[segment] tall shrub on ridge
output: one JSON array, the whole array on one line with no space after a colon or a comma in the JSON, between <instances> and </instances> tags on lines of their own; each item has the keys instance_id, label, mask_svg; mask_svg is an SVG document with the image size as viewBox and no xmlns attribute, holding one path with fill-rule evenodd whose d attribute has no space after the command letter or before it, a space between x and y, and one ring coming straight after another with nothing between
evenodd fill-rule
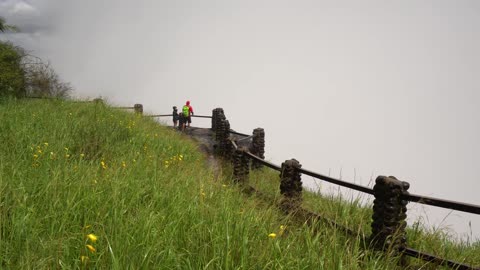
<instances>
[{"instance_id":1,"label":"tall shrub on ridge","mask_svg":"<svg viewBox=\"0 0 480 270\"><path fill-rule=\"evenodd\" d=\"M25 91L25 87L26 83L25 78L25 72L22 66L23 50L9 42L0 42L0 96L7 96L24 97L26 92Z\"/></svg>"}]
</instances>

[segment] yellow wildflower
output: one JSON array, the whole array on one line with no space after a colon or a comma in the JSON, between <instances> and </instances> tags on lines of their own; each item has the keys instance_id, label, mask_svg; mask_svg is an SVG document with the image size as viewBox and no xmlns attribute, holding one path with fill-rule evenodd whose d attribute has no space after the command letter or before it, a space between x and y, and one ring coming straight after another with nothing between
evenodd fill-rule
<instances>
[{"instance_id":1,"label":"yellow wildflower","mask_svg":"<svg viewBox=\"0 0 480 270\"><path fill-rule=\"evenodd\" d=\"M104 161L100 161L102 162L100 163L103 169L107 169L107 166L105 162Z\"/></svg>"},{"instance_id":2,"label":"yellow wildflower","mask_svg":"<svg viewBox=\"0 0 480 270\"><path fill-rule=\"evenodd\" d=\"M277 235L275 233L271 233L267 236L273 239L274 237L275 239Z\"/></svg>"},{"instance_id":3,"label":"yellow wildflower","mask_svg":"<svg viewBox=\"0 0 480 270\"><path fill-rule=\"evenodd\" d=\"M81 262L83 263L87 262L89 258L86 256L81 256Z\"/></svg>"},{"instance_id":4,"label":"yellow wildflower","mask_svg":"<svg viewBox=\"0 0 480 270\"><path fill-rule=\"evenodd\" d=\"M41 148L40 150L39 148L37 152L41 154L42 152Z\"/></svg>"},{"instance_id":5,"label":"yellow wildflower","mask_svg":"<svg viewBox=\"0 0 480 270\"><path fill-rule=\"evenodd\" d=\"M222 187L227 187L227 185L223 184Z\"/></svg>"},{"instance_id":6,"label":"yellow wildflower","mask_svg":"<svg viewBox=\"0 0 480 270\"><path fill-rule=\"evenodd\" d=\"M80 156L81 157L83 158L85 155L86 154L81 153Z\"/></svg>"},{"instance_id":7,"label":"yellow wildflower","mask_svg":"<svg viewBox=\"0 0 480 270\"><path fill-rule=\"evenodd\" d=\"M87 244L86 246L89 250L89 251L93 253L97 251L96 250L92 245Z\"/></svg>"},{"instance_id":8,"label":"yellow wildflower","mask_svg":"<svg viewBox=\"0 0 480 270\"><path fill-rule=\"evenodd\" d=\"M71 155L67 154L66 153L65 158L69 158L70 156Z\"/></svg>"},{"instance_id":9,"label":"yellow wildflower","mask_svg":"<svg viewBox=\"0 0 480 270\"><path fill-rule=\"evenodd\" d=\"M90 241L94 243L97 241L98 237L96 235L92 234L88 234L87 236Z\"/></svg>"},{"instance_id":10,"label":"yellow wildflower","mask_svg":"<svg viewBox=\"0 0 480 270\"><path fill-rule=\"evenodd\" d=\"M47 146L49 145L48 142L45 142L44 145Z\"/></svg>"},{"instance_id":11,"label":"yellow wildflower","mask_svg":"<svg viewBox=\"0 0 480 270\"><path fill-rule=\"evenodd\" d=\"M124 169L126 166L126 162L124 161L123 160L121 165Z\"/></svg>"},{"instance_id":12,"label":"yellow wildflower","mask_svg":"<svg viewBox=\"0 0 480 270\"><path fill-rule=\"evenodd\" d=\"M39 155L35 154L33 156L35 159L39 157L37 156Z\"/></svg>"},{"instance_id":13,"label":"yellow wildflower","mask_svg":"<svg viewBox=\"0 0 480 270\"><path fill-rule=\"evenodd\" d=\"M282 236L284 234L286 227L287 226L281 225L280 228L279 235Z\"/></svg>"}]
</instances>

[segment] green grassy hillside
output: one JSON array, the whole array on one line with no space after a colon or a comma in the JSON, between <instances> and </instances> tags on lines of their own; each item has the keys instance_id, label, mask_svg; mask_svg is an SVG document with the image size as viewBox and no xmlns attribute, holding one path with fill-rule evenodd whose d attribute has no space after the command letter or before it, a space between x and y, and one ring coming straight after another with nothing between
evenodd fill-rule
<instances>
[{"instance_id":1,"label":"green grassy hillside","mask_svg":"<svg viewBox=\"0 0 480 270\"><path fill-rule=\"evenodd\" d=\"M360 236L368 232L369 210L354 211L353 205L306 194L305 205L315 207L321 205L321 210L359 232L359 237L351 238L324 224L305 225L285 216L269 203L243 194L240 188L231 184L228 167L217 180L203 156L191 140L166 127L161 126L151 120L105 106L100 103L78 103L50 100L8 100L0 102L0 249L0 269L238 269L397 269L395 258L366 250ZM480 263L479 246L447 246L439 251L448 253L448 258ZM271 191L272 198L277 197L278 176L266 170L252 174L252 183ZM435 246L439 238L425 244ZM426 239L423 233L417 239ZM417 246L425 242L416 240Z\"/></svg>"}]
</instances>

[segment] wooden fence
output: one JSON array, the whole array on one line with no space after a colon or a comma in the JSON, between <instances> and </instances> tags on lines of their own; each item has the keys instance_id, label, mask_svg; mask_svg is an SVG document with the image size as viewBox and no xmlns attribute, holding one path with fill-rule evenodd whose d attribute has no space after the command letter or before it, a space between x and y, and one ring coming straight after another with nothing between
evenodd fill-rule
<instances>
[{"instance_id":1,"label":"wooden fence","mask_svg":"<svg viewBox=\"0 0 480 270\"><path fill-rule=\"evenodd\" d=\"M265 160L265 131L261 128L254 129L251 135L237 132L232 130L222 108L217 108L212 111L212 116L193 115L193 117L206 118L212 118L211 126L217 146L215 151L217 155L233 163L233 180L238 183L246 184L250 170L258 169L264 166L280 172L280 192L282 196L279 206L286 214L300 215L308 220L320 220L333 225L347 234L356 235L354 231L318 214L302 208L302 186L301 175L303 174L337 185L348 188L374 196L373 210L371 227L372 233L365 241L375 250L392 252L396 255L408 256L461 270L468 269L480 269L474 266L439 257L408 247L406 231L407 203L412 202L476 214L480 214L480 206L471 204L412 194L408 192L410 184L406 182L399 180L393 176L377 176L373 189L371 188L323 175L303 168L298 160L294 159L287 160L279 166ZM133 109L136 113L143 114L143 104L136 104L132 107L115 107L122 109ZM240 146L238 136L251 140L249 146ZM172 116L172 114L163 114L159 115L145 115L149 117L165 117ZM258 192L252 187L248 187L252 190Z\"/></svg>"},{"instance_id":2,"label":"wooden fence","mask_svg":"<svg viewBox=\"0 0 480 270\"><path fill-rule=\"evenodd\" d=\"M295 159L286 160L279 166L264 160L265 133L262 128L254 130L252 142L250 148L239 147L235 141L231 139L230 134L249 136L245 134L230 131L229 123L225 116L223 109L218 108L212 111L212 128L216 135L218 146L225 148L217 150L220 155L232 160L234 169L234 180L240 182L246 181L250 169L256 169L262 165L280 172L280 191L283 197L280 203L280 208L287 213L300 214L307 218L312 218L325 221L347 233L354 235L353 231L338 224L334 221L324 218L301 207L302 197L302 190L301 173L336 185L348 188L374 196L373 211L371 227L373 232L367 240L373 249L384 251L393 251L396 255L409 256L458 269L479 269L479 268L439 257L410 248L407 244L406 225L407 210L406 206L408 202L413 202L476 214L480 214L480 206L418 195L409 193L410 184L399 180L392 176L377 176L373 189L371 188L333 178L302 168L300 162Z\"/></svg>"}]
</instances>

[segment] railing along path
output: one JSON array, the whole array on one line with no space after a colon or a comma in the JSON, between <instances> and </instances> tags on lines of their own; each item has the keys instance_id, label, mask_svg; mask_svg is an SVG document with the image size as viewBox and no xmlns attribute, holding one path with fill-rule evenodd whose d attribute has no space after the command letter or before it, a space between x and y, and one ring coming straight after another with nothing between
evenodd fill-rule
<instances>
[{"instance_id":1,"label":"railing along path","mask_svg":"<svg viewBox=\"0 0 480 270\"><path fill-rule=\"evenodd\" d=\"M216 152L220 156L233 161L234 169L234 181L243 183L247 180L250 169L257 169L264 166L280 172L281 183L280 188L283 198L279 206L283 210L288 213L301 214L308 219L314 219L323 221L341 230L350 235L356 235L354 231L320 215L312 212L301 207L301 193L302 189L301 174L303 174L337 185L375 196L372 219L372 235L367 239L370 243L369 247L384 251L393 250L395 254L402 256L409 256L426 261L458 269L480 269L471 265L442 258L408 247L406 241L406 203L413 202L480 215L480 206L476 205L413 194L407 192L411 184L399 180L392 176L388 177L382 176L377 177L375 186L371 188L327 176L302 168L299 162L295 159L287 160L280 166L265 160L264 154L265 138L264 130L260 128L255 129L252 135L241 133L230 129L230 124L226 118L223 109L217 108L212 111L212 116L192 115L192 117L207 118L212 118L212 128L217 145ZM133 107L118 107L126 109L134 109L138 113L143 113L143 107L138 103ZM161 114L157 115L146 115L150 117L165 117L172 116L172 114ZM248 139L251 144L247 147L238 144ZM245 137L240 139L231 138L230 134ZM257 192L254 187L249 186L249 190L253 190Z\"/></svg>"}]
</instances>

